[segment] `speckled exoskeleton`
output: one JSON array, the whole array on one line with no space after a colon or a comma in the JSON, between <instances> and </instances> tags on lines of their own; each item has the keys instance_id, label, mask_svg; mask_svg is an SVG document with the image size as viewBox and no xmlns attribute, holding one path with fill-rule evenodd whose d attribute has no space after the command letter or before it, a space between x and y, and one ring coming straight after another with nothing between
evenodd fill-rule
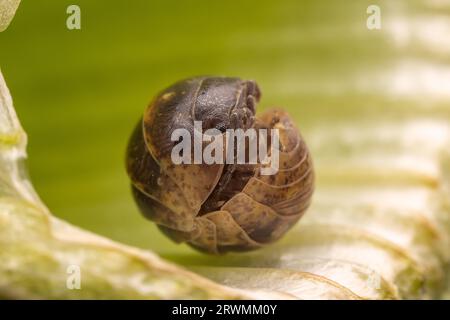
<instances>
[{"instance_id":1,"label":"speckled exoskeleton","mask_svg":"<svg viewBox=\"0 0 450 320\"><path fill-rule=\"evenodd\" d=\"M259 248L277 240L298 221L308 207L313 193L314 175L311 158L305 143L290 117L282 110L272 110L255 117L256 104L260 98L260 90L255 82L225 77L197 77L178 82L161 92L150 104L132 134L127 151L126 160L127 171L132 182L132 193L143 215L156 223L165 234L177 242L186 242L197 249L210 253L223 253L229 251L244 251ZM202 121L204 130L215 128L225 134L226 129L275 128L279 129L279 171L273 175L261 175L261 164L174 164L171 159L171 151L174 145L170 135L174 129L184 128L192 133L194 129L194 121Z\"/></svg>"}]
</instances>

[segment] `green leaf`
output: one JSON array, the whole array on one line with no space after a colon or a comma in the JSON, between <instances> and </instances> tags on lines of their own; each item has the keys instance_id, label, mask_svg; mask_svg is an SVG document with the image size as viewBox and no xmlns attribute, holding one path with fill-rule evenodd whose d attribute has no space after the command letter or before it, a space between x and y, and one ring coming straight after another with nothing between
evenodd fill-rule
<instances>
[{"instance_id":1,"label":"green leaf","mask_svg":"<svg viewBox=\"0 0 450 320\"><path fill-rule=\"evenodd\" d=\"M345 132L333 127L330 136L326 129L317 134L318 141L313 141L314 151L322 155L316 166L319 173L319 185L311 212L281 241L264 249L246 254L232 254L212 259L201 254L170 257L188 266L194 271L223 285L217 284L163 260L151 252L122 245L80 229L52 216L36 194L26 174L24 165L26 136L16 116L8 89L0 76L0 262L0 271L5 275L0 281L0 296L6 298L216 298L227 299L250 298L351 299L411 299L440 297L445 289L445 268L449 261L448 240L450 232L444 180L439 169L447 159L444 151L450 139L445 125L437 123L426 126L406 124L396 128L396 138L385 140L375 127L358 128L357 140L348 141L346 159L353 159L350 166L341 158L342 149L330 140L345 141ZM68 278L67 268L72 265L79 266L82 271L82 290L69 290L65 285ZM413 165L407 167L394 165L397 153L412 155ZM422 137L430 133L430 128L441 128L439 137L432 146ZM433 169L424 174L422 162L430 163ZM413 158L417 150L411 144L421 145L420 158Z\"/></svg>"},{"instance_id":2,"label":"green leaf","mask_svg":"<svg viewBox=\"0 0 450 320\"><path fill-rule=\"evenodd\" d=\"M72 298L192 298L279 297L323 299L359 299L450 298L444 284L449 283L450 189L448 62L447 36L449 5L441 1L382 1L382 30L370 31L365 28L367 4L362 2L286 1L282 3L261 0L240 3L239 11L233 2L210 2L197 6L180 4L179 10L170 10L165 3L144 2L126 12L118 5L103 16L104 3L87 1L85 7L97 20L86 27L86 32L68 34L60 20L61 8L48 2L28 1L23 7L29 26L38 24L41 28L26 28L2 34L2 59L14 72L8 70L24 123L33 137L30 163L37 188L56 214L99 233L160 252L167 259L99 237L55 218L36 196L23 167L26 137L18 122L5 87L0 85L2 109L0 113L0 257L0 295L5 297ZM196 74L222 73L257 79L265 95L260 110L270 105L284 106L297 121L312 152L317 174L317 187L312 207L298 225L281 241L256 252L213 257L190 252L184 245L176 249L151 224L140 219L130 197L122 160L126 139L147 100L165 83ZM82 265L82 291L66 289L67 264ZM119 29L108 27L113 19L128 22ZM187 272L184 266L212 280ZM39 37L42 28L47 32L44 40Z\"/></svg>"}]
</instances>

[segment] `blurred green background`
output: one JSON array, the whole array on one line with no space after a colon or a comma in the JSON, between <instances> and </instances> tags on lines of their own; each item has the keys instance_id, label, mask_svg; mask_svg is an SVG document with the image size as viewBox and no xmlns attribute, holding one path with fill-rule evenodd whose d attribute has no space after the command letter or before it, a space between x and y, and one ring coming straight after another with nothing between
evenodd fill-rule
<instances>
[{"instance_id":1,"label":"blurred green background","mask_svg":"<svg viewBox=\"0 0 450 320\"><path fill-rule=\"evenodd\" d=\"M153 225L140 216L130 194L129 182L124 169L124 151L132 128L155 93L180 78L205 74L224 75L255 79L262 89L263 97L259 110L272 106L282 106L294 115L307 141L312 129L324 123L351 123L352 119L369 119L373 121L414 117L447 115L450 92L450 4L445 1L268 1L264 0L250 1L148 1L140 0L119 2L83 0L72 1L24 0L8 30L0 34L0 60L2 70L12 93L19 117L29 136L29 170L37 191L53 213L75 224L123 242L169 254L191 249L169 242ZM66 8L71 4L80 5L82 29L70 31L66 27ZM368 30L366 26L367 8L372 3L381 7L382 30Z\"/></svg>"}]
</instances>

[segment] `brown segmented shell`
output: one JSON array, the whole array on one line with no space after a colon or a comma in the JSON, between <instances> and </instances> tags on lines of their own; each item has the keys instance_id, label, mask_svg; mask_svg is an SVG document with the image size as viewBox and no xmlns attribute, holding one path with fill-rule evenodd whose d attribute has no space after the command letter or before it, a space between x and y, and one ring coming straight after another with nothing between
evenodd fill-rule
<instances>
[{"instance_id":1,"label":"brown segmented shell","mask_svg":"<svg viewBox=\"0 0 450 320\"><path fill-rule=\"evenodd\" d=\"M298 221L310 204L314 186L314 173L311 157L306 145L292 120L283 110L271 110L255 118L255 109L261 93L255 82L242 80L238 78L212 77L197 77L178 82L160 93L151 103L136 127L129 142L126 160L127 170L132 182L133 195L143 215L155 222L164 233L177 242L185 242L202 251L215 254L231 251L245 251L259 248L279 239ZM174 142L170 140L173 129L184 128L193 134L195 120L203 122L203 130L217 128L224 134L226 129L275 128L279 129L279 171L273 175L261 175L261 164L187 164L175 165L170 158Z\"/></svg>"}]
</instances>

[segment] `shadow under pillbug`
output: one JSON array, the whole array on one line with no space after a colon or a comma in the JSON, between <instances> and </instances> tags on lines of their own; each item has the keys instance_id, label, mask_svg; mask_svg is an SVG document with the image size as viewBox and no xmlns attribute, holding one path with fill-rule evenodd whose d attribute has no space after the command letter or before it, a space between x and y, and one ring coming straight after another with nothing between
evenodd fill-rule
<instances>
[{"instance_id":1,"label":"shadow under pillbug","mask_svg":"<svg viewBox=\"0 0 450 320\"><path fill-rule=\"evenodd\" d=\"M298 221L310 204L314 186L314 171L309 151L292 120L284 111L273 109L255 117L256 104L260 98L260 90L255 82L225 77L197 77L178 82L161 92L149 105L130 138L126 156L126 167L132 186L132 192L140 210L144 216L155 222L166 235L177 242L185 242L201 251L216 254L232 251L245 251L259 248L277 240ZM194 121L202 121L203 130L215 128L225 135L226 129L277 128L279 133L279 171L273 175L261 175L261 164L174 164L170 155L175 142L171 140L172 131L180 127L194 133Z\"/></svg>"}]
</instances>

